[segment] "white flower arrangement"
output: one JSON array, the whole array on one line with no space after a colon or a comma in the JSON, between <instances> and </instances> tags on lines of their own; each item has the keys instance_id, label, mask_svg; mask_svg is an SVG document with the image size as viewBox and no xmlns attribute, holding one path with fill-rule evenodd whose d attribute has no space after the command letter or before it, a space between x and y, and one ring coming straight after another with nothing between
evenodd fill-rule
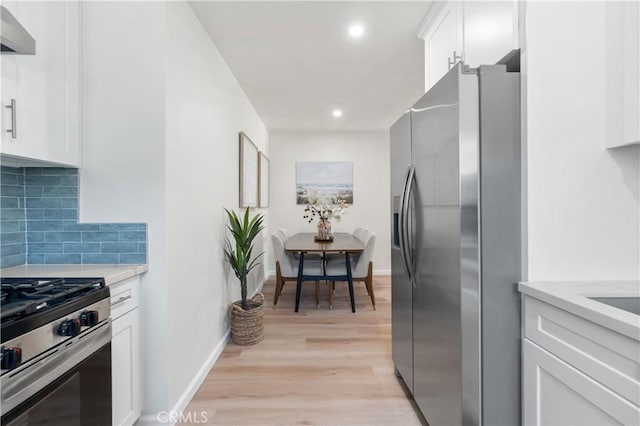
<instances>
[{"instance_id":1,"label":"white flower arrangement","mask_svg":"<svg viewBox=\"0 0 640 426\"><path fill-rule=\"evenodd\" d=\"M305 207L303 218L311 223L317 216L319 220L324 221L330 219L336 219L338 222L346 212L348 205L344 200L331 198L331 199L325 201L325 200L316 199L313 204L309 204Z\"/></svg>"}]
</instances>

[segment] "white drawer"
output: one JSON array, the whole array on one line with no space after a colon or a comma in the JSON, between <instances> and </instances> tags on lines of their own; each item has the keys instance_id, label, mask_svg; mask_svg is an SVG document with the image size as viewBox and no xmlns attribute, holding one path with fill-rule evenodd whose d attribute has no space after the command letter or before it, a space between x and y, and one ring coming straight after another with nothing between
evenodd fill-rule
<instances>
[{"instance_id":1,"label":"white drawer","mask_svg":"<svg viewBox=\"0 0 640 426\"><path fill-rule=\"evenodd\" d=\"M110 286L111 300L111 314L112 320L115 320L128 312L138 307L139 299L139 277L136 276L112 285Z\"/></svg>"},{"instance_id":2,"label":"white drawer","mask_svg":"<svg viewBox=\"0 0 640 426\"><path fill-rule=\"evenodd\" d=\"M623 396L637 406L640 405L640 363L638 357L640 350L640 343L624 335L537 299L525 296L523 301L524 325L524 336L593 378L615 392Z\"/></svg>"}]
</instances>

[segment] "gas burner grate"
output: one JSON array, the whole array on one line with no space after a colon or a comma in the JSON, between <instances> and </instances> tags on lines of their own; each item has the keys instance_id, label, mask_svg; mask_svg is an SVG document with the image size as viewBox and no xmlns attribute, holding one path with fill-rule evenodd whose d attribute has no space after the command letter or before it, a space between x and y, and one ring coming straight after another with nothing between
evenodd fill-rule
<instances>
[{"instance_id":1,"label":"gas burner grate","mask_svg":"<svg viewBox=\"0 0 640 426\"><path fill-rule=\"evenodd\" d=\"M47 308L61 304L79 297L93 290L104 287L104 281L100 279L33 279L1 278L0 283L2 294L0 318L3 322L24 317Z\"/></svg>"}]
</instances>

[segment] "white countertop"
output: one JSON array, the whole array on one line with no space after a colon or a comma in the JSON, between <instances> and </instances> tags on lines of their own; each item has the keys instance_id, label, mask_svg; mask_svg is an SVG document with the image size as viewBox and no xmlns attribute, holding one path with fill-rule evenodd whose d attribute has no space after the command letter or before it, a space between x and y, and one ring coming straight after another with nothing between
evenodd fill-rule
<instances>
[{"instance_id":1,"label":"white countertop","mask_svg":"<svg viewBox=\"0 0 640 426\"><path fill-rule=\"evenodd\" d=\"M521 293L538 299L596 323L619 332L636 340L640 340L640 316L634 314L588 298L591 297L640 297L640 281L593 281L549 282L520 282L518 288Z\"/></svg>"},{"instance_id":2,"label":"white countertop","mask_svg":"<svg viewBox=\"0 0 640 426\"><path fill-rule=\"evenodd\" d=\"M65 278L88 277L95 278L104 277L106 285L111 285L129 278L146 272L149 267L145 264L138 265L96 264L79 264L77 265L24 265L6 268L0 270L1 277L23 277L46 278Z\"/></svg>"}]
</instances>

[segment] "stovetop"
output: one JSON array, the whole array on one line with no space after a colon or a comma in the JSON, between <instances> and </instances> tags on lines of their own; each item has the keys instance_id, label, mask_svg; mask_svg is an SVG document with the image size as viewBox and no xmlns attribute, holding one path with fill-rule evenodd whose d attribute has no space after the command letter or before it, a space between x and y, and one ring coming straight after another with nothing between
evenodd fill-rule
<instances>
[{"instance_id":1,"label":"stovetop","mask_svg":"<svg viewBox=\"0 0 640 426\"><path fill-rule=\"evenodd\" d=\"M26 332L47 322L101 299L109 297L109 290L105 285L104 278L0 278L0 316L2 335L2 342Z\"/></svg>"}]
</instances>

